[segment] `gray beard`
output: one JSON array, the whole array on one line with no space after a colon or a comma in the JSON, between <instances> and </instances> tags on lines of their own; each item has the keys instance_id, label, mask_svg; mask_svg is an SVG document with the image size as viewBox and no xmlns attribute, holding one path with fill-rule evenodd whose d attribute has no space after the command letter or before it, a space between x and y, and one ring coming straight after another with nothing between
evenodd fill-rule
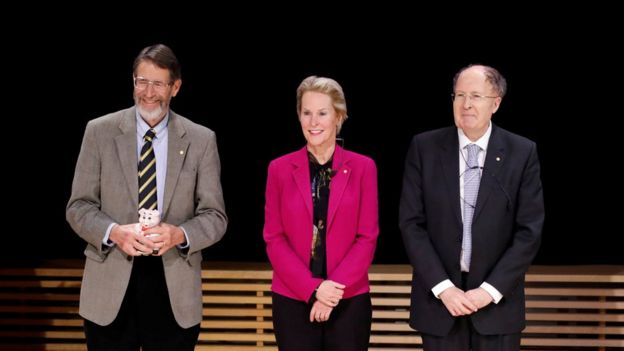
<instances>
[{"instance_id":1,"label":"gray beard","mask_svg":"<svg viewBox=\"0 0 624 351\"><path fill-rule=\"evenodd\" d=\"M137 105L137 108L142 118L147 122L153 122L157 121L162 118L162 117L164 113L163 112L162 105L157 108L151 111L147 111L144 109L139 105Z\"/></svg>"}]
</instances>

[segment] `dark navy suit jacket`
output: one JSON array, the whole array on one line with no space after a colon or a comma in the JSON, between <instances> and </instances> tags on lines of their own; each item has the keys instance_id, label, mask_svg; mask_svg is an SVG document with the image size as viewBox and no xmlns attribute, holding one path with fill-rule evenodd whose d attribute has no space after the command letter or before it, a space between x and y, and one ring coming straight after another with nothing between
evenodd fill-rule
<instances>
[{"instance_id":1,"label":"dark navy suit jacket","mask_svg":"<svg viewBox=\"0 0 624 351\"><path fill-rule=\"evenodd\" d=\"M472 256L467 289L475 289L485 280L503 294L503 299L497 304L492 303L472 315L472 323L478 332L485 335L515 333L520 332L525 325L524 275L538 250L544 218L544 208L538 156L534 142L493 125L482 174L472 227ZM457 128L453 126L416 135L413 139L406 158L400 207L399 222L408 256L413 267L410 320L411 327L425 333L442 336L448 334L455 320L441 301L434 296L430 289L447 278L461 289L460 255L463 229L459 191L459 152Z\"/></svg>"}]
</instances>

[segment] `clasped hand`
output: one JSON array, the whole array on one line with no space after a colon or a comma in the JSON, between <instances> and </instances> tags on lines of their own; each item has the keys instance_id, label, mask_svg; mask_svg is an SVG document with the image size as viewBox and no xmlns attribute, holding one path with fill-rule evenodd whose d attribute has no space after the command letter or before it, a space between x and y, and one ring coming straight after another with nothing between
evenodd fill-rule
<instances>
[{"instance_id":1,"label":"clasped hand","mask_svg":"<svg viewBox=\"0 0 624 351\"><path fill-rule=\"evenodd\" d=\"M112 230L110 236L110 240L114 242L122 251L131 256L150 255L161 256L170 249L176 245L182 244L186 241L183 231L178 227L162 222L157 226L153 227L139 233L136 232L136 224L116 225Z\"/></svg>"},{"instance_id":2,"label":"clasped hand","mask_svg":"<svg viewBox=\"0 0 624 351\"><path fill-rule=\"evenodd\" d=\"M490 304L493 300L489 293L482 288L478 288L464 292L460 289L456 287L449 287L439 295L440 298L451 315L455 317L473 314L474 313Z\"/></svg>"},{"instance_id":3,"label":"clasped hand","mask_svg":"<svg viewBox=\"0 0 624 351\"><path fill-rule=\"evenodd\" d=\"M318 287L315 294L316 300L313 305L310 312L310 322L316 321L321 322L327 321L334 307L336 307L344 295L344 291L345 285L329 280L325 280Z\"/></svg>"}]
</instances>

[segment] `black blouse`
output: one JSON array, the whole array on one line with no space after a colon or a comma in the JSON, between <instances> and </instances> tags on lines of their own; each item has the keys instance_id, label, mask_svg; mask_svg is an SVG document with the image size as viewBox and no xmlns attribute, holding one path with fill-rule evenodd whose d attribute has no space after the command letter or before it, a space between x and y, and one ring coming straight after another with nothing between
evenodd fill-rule
<instances>
[{"instance_id":1,"label":"black blouse","mask_svg":"<svg viewBox=\"0 0 624 351\"><path fill-rule=\"evenodd\" d=\"M311 152L308 152L313 206L313 236L311 246L310 268L313 276L319 278L327 279L326 250L326 228L328 209L330 186L330 182L332 175L331 164L332 166L332 159L321 166Z\"/></svg>"}]
</instances>

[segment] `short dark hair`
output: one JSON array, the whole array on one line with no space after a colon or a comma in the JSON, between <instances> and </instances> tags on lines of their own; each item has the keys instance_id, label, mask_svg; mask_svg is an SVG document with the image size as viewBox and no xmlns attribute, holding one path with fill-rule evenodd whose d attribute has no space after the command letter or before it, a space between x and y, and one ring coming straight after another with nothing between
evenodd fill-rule
<instances>
[{"instance_id":1,"label":"short dark hair","mask_svg":"<svg viewBox=\"0 0 624 351\"><path fill-rule=\"evenodd\" d=\"M158 67L169 70L171 83L181 78L181 67L177 58L171 49L167 46L163 44L155 44L147 47L142 50L135 59L133 66L133 73L136 74L136 71L140 63L146 61L150 61Z\"/></svg>"}]
</instances>

